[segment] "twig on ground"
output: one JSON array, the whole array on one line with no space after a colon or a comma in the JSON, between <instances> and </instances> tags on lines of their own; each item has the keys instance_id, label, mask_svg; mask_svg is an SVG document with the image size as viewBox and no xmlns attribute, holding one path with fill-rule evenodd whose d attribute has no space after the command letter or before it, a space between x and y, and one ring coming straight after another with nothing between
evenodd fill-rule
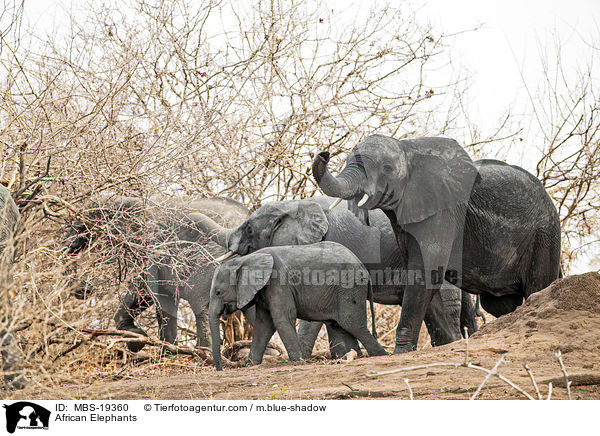
<instances>
[{"instance_id":1,"label":"twig on ground","mask_svg":"<svg viewBox=\"0 0 600 436\"><path fill-rule=\"evenodd\" d=\"M485 384L492 375L495 375L500 364L504 361L506 354L503 354L499 360L496 363L492 369L486 376L475 392L471 398L471 400L474 400L478 395L481 390Z\"/></svg>"},{"instance_id":2,"label":"twig on ground","mask_svg":"<svg viewBox=\"0 0 600 436\"><path fill-rule=\"evenodd\" d=\"M354 388L347 384L343 382L342 381L342 385L343 385L348 388L352 391L356 391L358 390Z\"/></svg>"},{"instance_id":3,"label":"twig on ground","mask_svg":"<svg viewBox=\"0 0 600 436\"><path fill-rule=\"evenodd\" d=\"M466 344L465 347L465 357L464 364L467 365L469 360L469 339L468 328L466 327L464 327L465 339Z\"/></svg>"},{"instance_id":4,"label":"twig on ground","mask_svg":"<svg viewBox=\"0 0 600 436\"><path fill-rule=\"evenodd\" d=\"M461 363L443 362L419 365L391 370L387 371L366 373L366 377L374 377L402 372L403 372L436 367L469 368L484 372L488 375L478 389L472 398L473 399L490 376L494 376L506 383L514 389L530 400L534 400L534 398L524 390L508 379L495 371L499 365L504 359L506 353L502 355L501 359L496 364L492 370L487 369L480 366L468 363L468 342L467 342L465 362Z\"/></svg>"},{"instance_id":5,"label":"twig on ground","mask_svg":"<svg viewBox=\"0 0 600 436\"><path fill-rule=\"evenodd\" d=\"M366 377L374 377L408 371L437 367L444 367L459 368L464 367L482 371L489 374L491 370L475 365L471 364L444 362L439 363L427 364L401 368L387 371L367 373ZM493 374L493 375L509 385L527 398L533 400L533 397L510 380L498 373Z\"/></svg>"},{"instance_id":6,"label":"twig on ground","mask_svg":"<svg viewBox=\"0 0 600 436\"><path fill-rule=\"evenodd\" d=\"M404 381L407 386L408 390L409 390L409 394L410 400L413 400L413 392L410 386L409 381L407 378L404 378Z\"/></svg>"},{"instance_id":7,"label":"twig on ground","mask_svg":"<svg viewBox=\"0 0 600 436\"><path fill-rule=\"evenodd\" d=\"M531 380L533 386L536 392L538 399L538 400L542 400L542 396L540 392L536 382L533 374L528 364L525 364L523 365L529 376Z\"/></svg>"},{"instance_id":8,"label":"twig on ground","mask_svg":"<svg viewBox=\"0 0 600 436\"><path fill-rule=\"evenodd\" d=\"M568 399L571 400L571 393L570 389L571 383L568 378L568 375L562 359L562 354L560 350L560 349L556 351L555 356L559 363L564 376L566 388L567 390Z\"/></svg>"}]
</instances>

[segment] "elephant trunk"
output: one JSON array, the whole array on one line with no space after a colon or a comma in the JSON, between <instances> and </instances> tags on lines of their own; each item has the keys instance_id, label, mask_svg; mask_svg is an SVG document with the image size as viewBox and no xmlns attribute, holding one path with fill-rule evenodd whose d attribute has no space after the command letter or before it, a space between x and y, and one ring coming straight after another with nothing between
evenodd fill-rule
<instances>
[{"instance_id":1,"label":"elephant trunk","mask_svg":"<svg viewBox=\"0 0 600 436\"><path fill-rule=\"evenodd\" d=\"M332 176L326 167L330 157L329 152L320 152L313 161L312 169L314 177L322 191L328 196L349 199L353 198L358 192L359 183L357 178L360 170L356 167L348 164L341 173L336 177Z\"/></svg>"},{"instance_id":2,"label":"elephant trunk","mask_svg":"<svg viewBox=\"0 0 600 436\"><path fill-rule=\"evenodd\" d=\"M213 360L215 367L217 371L222 371L221 345L220 328L220 316L223 310L223 304L218 302L211 301L209 309L209 322L211 334Z\"/></svg>"},{"instance_id":3,"label":"elephant trunk","mask_svg":"<svg viewBox=\"0 0 600 436\"><path fill-rule=\"evenodd\" d=\"M198 212L194 213L187 214L191 226L197 230L203 233L214 242L222 247L227 248L233 229L226 228L220 225L209 217L201 213Z\"/></svg>"}]
</instances>

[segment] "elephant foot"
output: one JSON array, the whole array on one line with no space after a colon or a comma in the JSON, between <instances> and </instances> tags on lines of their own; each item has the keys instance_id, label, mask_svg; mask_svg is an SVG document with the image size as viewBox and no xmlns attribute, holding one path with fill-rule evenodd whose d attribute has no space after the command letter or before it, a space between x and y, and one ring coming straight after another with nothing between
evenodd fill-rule
<instances>
[{"instance_id":1,"label":"elephant foot","mask_svg":"<svg viewBox=\"0 0 600 436\"><path fill-rule=\"evenodd\" d=\"M123 326L119 327L116 327L120 330L125 330L134 333L142 335L148 337L147 333L142 329L136 326ZM137 342L126 342L126 345L129 350L135 353L139 352L144 348L145 344Z\"/></svg>"},{"instance_id":2,"label":"elephant foot","mask_svg":"<svg viewBox=\"0 0 600 436\"><path fill-rule=\"evenodd\" d=\"M411 344L407 345L396 345L396 346L394 350L394 354L400 354L415 351L416 349L416 347Z\"/></svg>"},{"instance_id":3,"label":"elephant foot","mask_svg":"<svg viewBox=\"0 0 600 436\"><path fill-rule=\"evenodd\" d=\"M405 328L397 330L396 342L394 352L394 354L400 354L409 352L417 350L417 345L418 335L416 339L412 339L409 333L409 329Z\"/></svg>"},{"instance_id":4,"label":"elephant foot","mask_svg":"<svg viewBox=\"0 0 600 436\"><path fill-rule=\"evenodd\" d=\"M409 352L417 350L417 345L418 337L413 339L412 335L413 336L407 328L397 329L396 343L395 344L394 354L400 354Z\"/></svg>"}]
</instances>

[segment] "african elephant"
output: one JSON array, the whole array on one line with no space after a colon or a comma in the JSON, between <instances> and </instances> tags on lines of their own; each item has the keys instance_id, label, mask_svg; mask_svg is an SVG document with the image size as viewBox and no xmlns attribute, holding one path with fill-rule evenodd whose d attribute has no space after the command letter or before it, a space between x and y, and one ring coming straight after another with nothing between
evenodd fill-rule
<instances>
[{"instance_id":1,"label":"african elephant","mask_svg":"<svg viewBox=\"0 0 600 436\"><path fill-rule=\"evenodd\" d=\"M273 202L264 204L235 229L225 229L207 218L201 223L205 233L212 235L216 242L228 247L232 252L243 255L268 246L291 245L303 245L325 240L340 243L352 251L368 269L372 279L374 301L381 304L398 305L402 303L404 285L399 279L406 260L396 242L389 220L381 210L369 211L370 226L365 225L343 205L330 210L333 199L325 197L317 197L309 199ZM441 292L435 294L425 316L425 320L434 346L441 345L460 339L463 327L467 327L470 335L477 330L474 309L471 298L467 293L461 297L461 291L446 282ZM310 356L314 343L322 324L300 322L299 333L305 359ZM332 358L340 358L348 349L348 344L343 346L343 338L337 337L336 332L328 328Z\"/></svg>"},{"instance_id":2,"label":"african elephant","mask_svg":"<svg viewBox=\"0 0 600 436\"><path fill-rule=\"evenodd\" d=\"M387 355L374 336L375 326L371 335L367 327L366 302L369 292L368 286L369 278L368 272L357 257L346 247L332 242L320 242L308 245L281 246L264 248L248 255L232 259L220 265L215 272L211 286L209 313L214 362L217 370L222 370L220 350L220 328L219 319L222 314L256 305L256 315L249 358L252 364L260 364L266 347L274 332L278 332L286 348L290 360L299 361L302 357L301 347L296 330L296 319L325 322L337 330L342 330L360 341L370 355ZM375 319L371 300L373 325Z\"/></svg>"},{"instance_id":3,"label":"african elephant","mask_svg":"<svg viewBox=\"0 0 600 436\"><path fill-rule=\"evenodd\" d=\"M215 266L211 259L225 253L222 247L212 241L196 227L197 211L224 225L234 226L247 217L248 211L242 204L234 200L220 197L174 202L159 206L139 198L119 197L106 200L87 209L87 223L107 226L112 235L126 239L129 243L142 248L145 265L144 274L129 283L129 291L123 299L114 319L117 328L146 335L144 331L134 324L135 317L156 302L159 336L163 340L174 343L177 335L177 314L180 298L188 301L196 318L197 346L210 346L208 327L208 309L210 285ZM87 224L79 220L70 227L68 251L73 255L88 246L94 234ZM128 344L130 350L139 351L143 346L132 342Z\"/></svg>"},{"instance_id":4,"label":"african elephant","mask_svg":"<svg viewBox=\"0 0 600 436\"><path fill-rule=\"evenodd\" d=\"M20 218L19 210L12 198L10 193L4 186L0 185L0 273L2 282L0 286L2 290L0 307L2 311L0 315L0 354L2 361L2 370L4 374L4 385L10 389L22 389L26 383L26 379L22 372L22 366L21 357L14 336L10 330L12 320L10 308L11 304L9 292L11 278L10 273L14 258L14 249L13 242L14 234Z\"/></svg>"},{"instance_id":5,"label":"african elephant","mask_svg":"<svg viewBox=\"0 0 600 436\"><path fill-rule=\"evenodd\" d=\"M482 307L496 317L514 310L525 298L549 285L560 274L560 224L557 210L539 180L521 168L493 160L472 161L463 148L454 140L445 138L422 138L398 140L380 135L371 135L360 143L347 157L345 167L336 178L327 169L329 152L319 153L313 161L312 172L320 188L328 195L350 200L352 210L365 221L368 209L381 208L391 221L397 242L407 259L407 268L416 278L407 284L402 303L403 309L397 331L395 353L415 350L422 320L432 298L440 286L439 278L443 277L465 291L480 295Z\"/></svg>"}]
</instances>

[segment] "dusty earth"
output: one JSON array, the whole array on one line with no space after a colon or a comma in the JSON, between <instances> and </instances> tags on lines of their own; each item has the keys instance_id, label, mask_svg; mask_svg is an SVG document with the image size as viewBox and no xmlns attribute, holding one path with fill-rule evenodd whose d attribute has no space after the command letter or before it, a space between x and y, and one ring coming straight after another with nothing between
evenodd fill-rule
<instances>
[{"instance_id":1,"label":"dusty earth","mask_svg":"<svg viewBox=\"0 0 600 436\"><path fill-rule=\"evenodd\" d=\"M30 385L26 390L10 395L16 398L59 399L345 399L358 398L409 399L409 384L415 399L469 399L487 375L482 371L464 367L432 367L372 377L367 374L413 366L447 362L463 363L465 359L466 340L462 340L442 347L425 349L408 354L359 359L347 362L336 362L318 359L300 364L292 364L283 357L274 357L257 367L227 368L219 374L210 366L199 364L190 359L179 358L111 373L105 376L94 375L87 378L57 383L53 386ZM555 354L559 349L570 380L572 399L600 399L600 274L594 272L559 280L530 298L513 313L490 322L469 339L469 363L490 369L505 355L497 371L536 399L537 394L523 365L527 364L532 371L542 396L547 397L551 380L553 399L567 399L563 373ZM491 377L477 396L482 399L524 399L524 395L496 377Z\"/></svg>"}]
</instances>

